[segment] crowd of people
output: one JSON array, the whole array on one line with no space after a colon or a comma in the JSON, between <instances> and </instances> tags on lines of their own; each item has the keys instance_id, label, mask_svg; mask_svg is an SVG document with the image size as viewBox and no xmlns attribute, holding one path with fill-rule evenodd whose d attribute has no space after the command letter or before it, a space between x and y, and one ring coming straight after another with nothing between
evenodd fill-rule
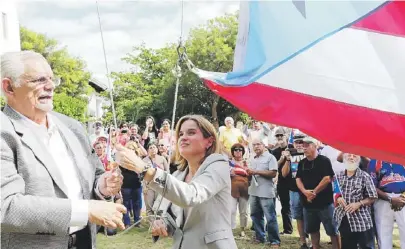
<instances>
[{"instance_id":1,"label":"crowd of people","mask_svg":"<svg viewBox=\"0 0 405 249\"><path fill-rule=\"evenodd\" d=\"M101 122L95 123L95 134L88 135L81 124L74 119L52 111L54 90L60 82L53 74L51 67L43 56L30 50L2 55L1 72L2 92L6 98L6 104L1 113L1 241L4 248L71 248L82 249L95 248L96 231L101 227L126 229L139 223L144 197L147 216L152 225L153 240L168 236L173 238L173 248L205 248L233 249L237 248L232 230L236 228L236 216L239 209L241 237L246 237L249 214L254 232L253 243L267 244L272 248L278 248L282 242L282 235L293 233L292 219L296 220L302 248L320 248L320 224L322 223L333 248L375 248L375 238L380 249L392 249L394 223L398 226L401 249L405 248L405 166L339 151L299 131L255 120L250 124L236 123L230 116L225 119L225 126L216 129L208 120L199 115L188 115L180 118L173 133L169 120L164 120L159 130L153 117L147 117L143 133L136 124L122 123L117 131L111 127L105 130ZM276 211L277 197L281 202L282 229L280 233Z\"/></svg>"},{"instance_id":2,"label":"crowd of people","mask_svg":"<svg viewBox=\"0 0 405 249\"><path fill-rule=\"evenodd\" d=\"M376 212L374 207L387 203L391 206L403 207L405 199L397 196L404 190L396 186L397 182L387 182L385 178L375 171L375 167L369 167L370 159L356 155L343 153L297 130L253 120L250 125L238 121L236 127L231 116L224 120L224 125L217 130L220 150L228 162L231 181L232 211L231 227L235 230L237 213L239 213L240 237L245 237L250 213L252 224L251 229L255 231L254 243L267 243L276 248L281 242L280 235L293 233L292 219L296 221L302 249L309 248L319 248L321 222L334 248L374 248L376 234L381 248L392 248L392 229L388 232L380 227L386 220L376 217L384 207L379 208ZM139 125L122 123L119 131L106 131L110 136L110 150L114 155L114 144L119 143L132 150L146 162L172 174L178 169L175 159L168 156L175 154L176 137L171 132L169 120L164 120L159 130L153 117L147 117L145 126L147 129L139 135ZM158 194L139 182L136 173L123 168L124 182L122 192L124 203L128 210L133 210L134 222L138 221L142 205L141 194L143 191L147 216L152 217L155 211L153 207ZM106 162L107 135L99 134L97 138L93 135L95 146L105 145L102 150L96 150L102 161ZM281 205L282 226L283 230L279 231L276 210L277 197ZM398 216L400 212L388 208L383 215L392 212L392 217ZM334 193L334 184L338 184L340 193ZM100 123L95 123L96 131L103 129ZM124 220L127 228L130 224L127 214ZM394 218L388 226L392 228L394 222L402 223ZM387 184L391 186L390 192L385 192ZM104 165L108 171L108 163ZM401 226L400 232L405 234Z\"/></svg>"}]
</instances>

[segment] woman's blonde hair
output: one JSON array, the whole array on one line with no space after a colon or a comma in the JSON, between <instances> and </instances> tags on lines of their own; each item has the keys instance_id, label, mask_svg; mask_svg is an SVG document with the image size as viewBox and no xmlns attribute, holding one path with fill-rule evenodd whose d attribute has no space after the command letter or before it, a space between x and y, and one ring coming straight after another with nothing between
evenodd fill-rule
<instances>
[{"instance_id":1,"label":"woman's blonde hair","mask_svg":"<svg viewBox=\"0 0 405 249\"><path fill-rule=\"evenodd\" d=\"M178 122L176 128L176 140L178 141L180 129L182 125L185 121L190 120L194 121L197 125L202 133L204 138L212 137L213 141L212 145L207 149L205 156L202 161L208 156L214 153L219 153L219 148L217 132L215 128L207 119L200 115L186 115L181 118ZM180 155L178 146L178 142L176 144L175 156L176 162L178 165L178 170L183 171L187 168L187 162L185 158Z\"/></svg>"}]
</instances>

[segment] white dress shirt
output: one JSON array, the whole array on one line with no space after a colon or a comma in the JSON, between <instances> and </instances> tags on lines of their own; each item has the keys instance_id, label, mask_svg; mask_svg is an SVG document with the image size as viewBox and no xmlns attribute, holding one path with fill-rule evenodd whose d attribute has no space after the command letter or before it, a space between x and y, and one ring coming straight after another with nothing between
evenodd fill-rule
<instances>
[{"instance_id":1,"label":"white dress shirt","mask_svg":"<svg viewBox=\"0 0 405 249\"><path fill-rule=\"evenodd\" d=\"M88 201L83 199L80 181L78 175L74 162L69 153L65 143L59 132L58 128L52 121L51 115L47 114L48 127L36 123L17 112L21 116L28 127L35 131L35 134L47 148L49 153L53 158L59 171L65 185L68 191L68 197L71 201L72 209L69 232L70 234L82 229L88 224Z\"/></svg>"},{"instance_id":2,"label":"white dress shirt","mask_svg":"<svg viewBox=\"0 0 405 249\"><path fill-rule=\"evenodd\" d=\"M340 153L340 151L328 145L321 150L320 154L329 158L330 160L335 174L337 174L345 170L345 164L338 161L337 162L337 158Z\"/></svg>"}]
</instances>

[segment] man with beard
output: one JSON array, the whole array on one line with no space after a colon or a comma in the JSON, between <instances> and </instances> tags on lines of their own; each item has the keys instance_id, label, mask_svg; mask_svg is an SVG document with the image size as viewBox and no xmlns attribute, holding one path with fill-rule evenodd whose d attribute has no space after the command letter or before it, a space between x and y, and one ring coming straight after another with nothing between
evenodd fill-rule
<instances>
[{"instance_id":1,"label":"man with beard","mask_svg":"<svg viewBox=\"0 0 405 249\"><path fill-rule=\"evenodd\" d=\"M344 153L344 163L346 170L337 174L336 179L340 186L341 196L337 199L338 205L335 209L334 218L338 225L341 236L342 249L350 249L354 248L369 249L374 249L374 232L371 211L370 207L378 197L377 191L369 174L359 169L360 160L360 156L351 154Z\"/></svg>"},{"instance_id":2,"label":"man with beard","mask_svg":"<svg viewBox=\"0 0 405 249\"><path fill-rule=\"evenodd\" d=\"M286 161L286 157L282 153L288 148L293 148L293 145L289 145L287 141L286 130L282 127L278 127L274 134L276 139L276 146L278 147L271 152L278 161L278 173L277 190L277 194L279 197L282 208L281 211L283 223L283 232L279 234L292 234L293 230L291 219L291 215L289 191L289 183L287 179L282 176L281 172L284 165Z\"/></svg>"},{"instance_id":3,"label":"man with beard","mask_svg":"<svg viewBox=\"0 0 405 249\"><path fill-rule=\"evenodd\" d=\"M310 240L307 244L307 235L304 230L304 220L303 207L302 203L300 199L300 193L296 183L296 176L298 168L299 163L305 156L303 152L303 139L305 135L299 133L293 136L293 150L287 150L282 152L282 158L285 158L283 166L280 173L282 179L288 183L287 189L289 190L289 196L291 207L292 218L296 220L298 233L300 237L301 246L300 249L304 249L311 248Z\"/></svg>"}]
</instances>

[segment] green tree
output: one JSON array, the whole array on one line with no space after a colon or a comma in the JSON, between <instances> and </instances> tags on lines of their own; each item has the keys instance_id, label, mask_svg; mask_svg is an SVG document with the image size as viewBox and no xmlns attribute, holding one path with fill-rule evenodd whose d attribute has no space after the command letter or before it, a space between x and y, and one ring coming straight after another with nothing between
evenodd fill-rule
<instances>
[{"instance_id":1,"label":"green tree","mask_svg":"<svg viewBox=\"0 0 405 249\"><path fill-rule=\"evenodd\" d=\"M41 54L46 58L52 68L55 75L61 78L61 85L56 88L54 97L55 105L55 111L59 112L77 119L82 122L86 121L87 107L87 99L83 96L90 94L93 90L88 83L91 76L89 72L86 69L86 64L79 58L74 57L69 54L66 47L60 47L60 44L54 39L52 39L43 34L39 34L24 27L20 27L21 45L21 50L32 50Z\"/></svg>"},{"instance_id":2,"label":"green tree","mask_svg":"<svg viewBox=\"0 0 405 249\"><path fill-rule=\"evenodd\" d=\"M60 112L68 116L80 121L85 121L86 119L87 106L87 102L83 101L80 99L69 96L65 93L60 93L54 100L54 108Z\"/></svg>"},{"instance_id":3,"label":"green tree","mask_svg":"<svg viewBox=\"0 0 405 249\"><path fill-rule=\"evenodd\" d=\"M128 73L118 72L112 74L114 79L116 108L119 119L136 122L141 121L148 115L153 114L157 119L166 118L171 118L173 107L176 78L172 72L176 64L178 57L175 44L170 44L163 48L157 49L147 48L144 44L135 48L122 59L134 67L133 71ZM237 33L237 13L216 18L199 27L192 29L188 38L185 42L188 56L196 67L206 70L220 72L228 72L232 70L234 52ZM210 91L195 74L189 71L183 66L178 98L177 117L190 113L201 114L210 118L218 127L218 120L223 120L227 115L237 116L239 112L235 107Z\"/></svg>"}]
</instances>

